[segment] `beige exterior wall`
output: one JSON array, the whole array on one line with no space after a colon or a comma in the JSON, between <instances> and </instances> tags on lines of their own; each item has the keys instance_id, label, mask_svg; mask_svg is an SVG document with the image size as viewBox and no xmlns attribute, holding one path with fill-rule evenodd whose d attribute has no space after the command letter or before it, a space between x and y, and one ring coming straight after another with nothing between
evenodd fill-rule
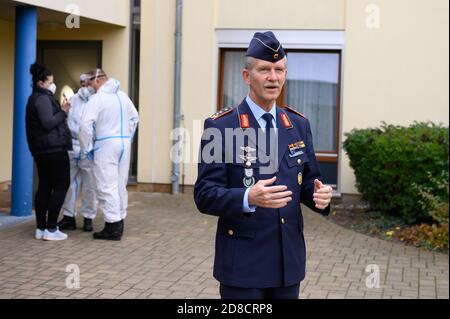
<instances>
[{"instance_id":1,"label":"beige exterior wall","mask_svg":"<svg viewBox=\"0 0 450 319\"><path fill-rule=\"evenodd\" d=\"M340 30L344 29L345 23L345 0L280 0L276 1L270 0L213 0L216 4L216 19L215 28L236 29L242 28L267 30L274 29L329 29Z\"/></svg>"},{"instance_id":2,"label":"beige exterior wall","mask_svg":"<svg viewBox=\"0 0 450 319\"><path fill-rule=\"evenodd\" d=\"M13 96L14 82L11 75L14 74L14 24L8 21L0 20L0 76L0 132L0 183L11 180L12 162L12 146L13 124Z\"/></svg>"},{"instance_id":3,"label":"beige exterior wall","mask_svg":"<svg viewBox=\"0 0 450 319\"><path fill-rule=\"evenodd\" d=\"M191 163L195 158L200 136L193 136L193 127L215 111L218 54L215 35L216 29L242 29L345 30L345 41L341 119L342 142L345 133L352 129L379 125L382 120L390 123L408 125L415 120L429 120L448 124L448 1L402 0L359 1L349 0L294 1L284 0L277 2L278 10L274 10L273 1L259 0L184 0L183 11L182 99L183 126L189 130L192 144L190 151ZM174 44L175 1L152 0L143 2L142 13L141 117L139 155L139 183L170 183L171 170L169 134L172 128ZM353 173L348 164L348 159L341 150L340 172L340 192L345 193L356 193ZM380 29L368 29L365 22L369 14L365 9L368 4L380 5ZM182 165L182 172L186 173L185 183L191 185L195 182L197 171L196 163Z\"/></svg>"},{"instance_id":4,"label":"beige exterior wall","mask_svg":"<svg viewBox=\"0 0 450 319\"><path fill-rule=\"evenodd\" d=\"M102 53L102 61L103 67L110 77L117 78L121 83L121 89L128 93L129 79L129 25L130 10L128 1L120 1L127 3L127 6L118 7L124 10L119 13L129 18L126 23L127 27L122 27L104 24L81 24L81 28L77 29L68 29L62 24L54 23L38 24L38 40L101 40L103 44ZM0 20L0 68L2 71L0 74L0 94L1 98L0 103L0 140L1 144L0 161L0 182L11 181L12 161L13 117L13 102L14 89L12 80L14 77L14 45L15 47L14 31L15 25L13 21L8 21Z\"/></svg>"},{"instance_id":5,"label":"beige exterior wall","mask_svg":"<svg viewBox=\"0 0 450 319\"><path fill-rule=\"evenodd\" d=\"M424 0L378 0L362 0L358 1L348 0L346 8L346 35L343 114L342 120L343 132L348 132L355 128L362 128L379 126L383 120L390 124L408 125L415 121L432 121L436 123L443 123L448 126L449 107L449 77L448 20L449 4L447 0L428 1ZM343 155L341 187L343 193L355 193L353 170L348 165L348 158ZM380 17L380 29L370 29L366 27L366 6L372 3L378 5Z\"/></svg>"},{"instance_id":6,"label":"beige exterior wall","mask_svg":"<svg viewBox=\"0 0 450 319\"><path fill-rule=\"evenodd\" d=\"M185 184L193 185L197 175L196 158L200 136L193 133L206 118L216 110L218 55L216 29L307 30L345 30L345 41L343 79L343 103L341 107L341 142L351 129L378 126L383 120L389 123L407 125L416 120L448 123L448 0L402 0L322 0L318 1L300 0L281 0L276 3L279 9L274 10L273 0L185 0L183 8L182 73L181 108L183 117L182 126L188 129L191 146L188 163L181 166ZM138 163L138 182L143 183L170 184L171 170L170 154L174 96L175 0L146 0L142 2L141 17L140 117ZM102 24L96 25L84 24L81 29L66 29L61 25L39 26L39 39L52 40L103 40L103 66L108 73L121 81L123 90L128 91L128 73L129 29ZM0 127L2 145L6 151L1 153L0 181L10 179L11 166L12 112L12 84L3 73L0 78L5 85L1 86L2 99ZM92 10L98 17L84 13L85 17L108 20L112 23L128 25L129 15L128 1L118 1ZM13 73L13 23L0 21L1 53L0 65ZM339 167L341 193L356 193L353 173L342 150ZM366 10L369 4L378 5L380 16L380 28L370 30L365 23L369 14ZM29 3L39 2L57 10L64 11L65 1L25 1ZM93 2L81 1L81 6L89 4L90 8Z\"/></svg>"},{"instance_id":7,"label":"beige exterior wall","mask_svg":"<svg viewBox=\"0 0 450 319\"><path fill-rule=\"evenodd\" d=\"M191 148L190 149L189 163L182 166L181 170L185 175L185 184L189 185L193 185L197 177L197 167L198 147L200 143L201 135L194 136L194 125L197 125L197 130L203 127L203 120L212 114L216 112L217 106L215 103L216 98L217 58L215 32L215 2L208 0L198 0L196 1L186 1L183 24L182 84L181 107L185 120L183 125L189 132ZM203 8L204 12L199 12L199 8Z\"/></svg>"},{"instance_id":8,"label":"beige exterior wall","mask_svg":"<svg viewBox=\"0 0 450 319\"><path fill-rule=\"evenodd\" d=\"M24 3L37 6L38 7L49 9L61 12L72 12L74 3L78 7L80 16L88 18L106 23L118 25L123 27L128 26L130 18L129 12L130 6L129 0L79 0L75 1L71 0L22 0L14 2Z\"/></svg>"},{"instance_id":9,"label":"beige exterior wall","mask_svg":"<svg viewBox=\"0 0 450 319\"><path fill-rule=\"evenodd\" d=\"M174 97L174 70L175 44L174 40L175 22L175 0L146 0L141 2L141 56L140 79L140 110L138 165L138 183L170 183L171 164L169 154L171 145L169 135L173 125L172 122Z\"/></svg>"},{"instance_id":10,"label":"beige exterior wall","mask_svg":"<svg viewBox=\"0 0 450 319\"><path fill-rule=\"evenodd\" d=\"M273 12L273 2L252 0L241 1L235 0L186 0L183 4L182 77L181 107L183 117L182 126L187 129L190 145L188 158L190 162L180 165L181 174L185 174L184 184L194 185L197 175L197 153L200 136L194 128L202 127L202 121L216 111L217 53L215 33L216 29L237 28L318 29L344 29L344 1L324 0L311 2L306 0L298 1L282 0L276 5L283 8L275 17L265 20L260 16L270 16ZM172 128L174 80L174 55L175 1L151 0L142 2L141 17L141 70L140 109L141 119L139 137L138 182L170 184L171 171L170 150L172 145L169 138ZM313 10L314 15L309 14Z\"/></svg>"}]
</instances>

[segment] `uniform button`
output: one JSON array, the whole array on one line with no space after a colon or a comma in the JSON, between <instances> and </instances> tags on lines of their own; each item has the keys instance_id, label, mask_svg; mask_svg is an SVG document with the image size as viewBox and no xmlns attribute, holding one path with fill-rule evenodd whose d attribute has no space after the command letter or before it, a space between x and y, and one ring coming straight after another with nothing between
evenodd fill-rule
<instances>
[{"instance_id":1,"label":"uniform button","mask_svg":"<svg viewBox=\"0 0 450 319\"><path fill-rule=\"evenodd\" d=\"M298 165L300 165L302 162L302 160L300 159L297 160Z\"/></svg>"},{"instance_id":2,"label":"uniform button","mask_svg":"<svg viewBox=\"0 0 450 319\"><path fill-rule=\"evenodd\" d=\"M233 236L234 235L234 231L230 229L229 231L228 229L228 234L229 236Z\"/></svg>"},{"instance_id":3,"label":"uniform button","mask_svg":"<svg viewBox=\"0 0 450 319\"><path fill-rule=\"evenodd\" d=\"M281 220L282 225L283 224L285 224L285 219L283 217Z\"/></svg>"}]
</instances>

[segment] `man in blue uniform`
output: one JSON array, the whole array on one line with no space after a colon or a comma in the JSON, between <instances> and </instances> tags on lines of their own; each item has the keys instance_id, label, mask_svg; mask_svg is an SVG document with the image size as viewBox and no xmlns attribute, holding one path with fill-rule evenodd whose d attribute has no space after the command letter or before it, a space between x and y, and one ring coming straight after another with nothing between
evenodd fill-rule
<instances>
[{"instance_id":1,"label":"man in blue uniform","mask_svg":"<svg viewBox=\"0 0 450 319\"><path fill-rule=\"evenodd\" d=\"M249 88L249 94L238 107L224 109L205 121L202 139L198 178L195 185L194 196L197 207L202 213L218 216L214 276L220 283L221 297L225 299L298 299L300 282L305 278L306 253L303 232L303 220L300 202L323 215L329 215L332 189L320 183L320 174L314 151L309 121L300 113L289 107L280 107L275 104L286 79L287 70L285 54L281 45L272 32L256 32L247 51L246 65L242 72L243 77Z\"/></svg>"}]
</instances>

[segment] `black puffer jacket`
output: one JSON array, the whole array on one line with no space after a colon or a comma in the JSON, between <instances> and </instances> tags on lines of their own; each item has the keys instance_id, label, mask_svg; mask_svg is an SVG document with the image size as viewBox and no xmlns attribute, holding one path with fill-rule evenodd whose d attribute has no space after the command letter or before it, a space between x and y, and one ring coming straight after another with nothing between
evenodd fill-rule
<instances>
[{"instance_id":1,"label":"black puffer jacket","mask_svg":"<svg viewBox=\"0 0 450 319\"><path fill-rule=\"evenodd\" d=\"M32 95L29 97L26 109L26 129L29 148L33 156L38 155L58 152L72 150L72 141L70 132L66 121L67 115L61 108L54 96L50 91L34 86Z\"/></svg>"}]
</instances>

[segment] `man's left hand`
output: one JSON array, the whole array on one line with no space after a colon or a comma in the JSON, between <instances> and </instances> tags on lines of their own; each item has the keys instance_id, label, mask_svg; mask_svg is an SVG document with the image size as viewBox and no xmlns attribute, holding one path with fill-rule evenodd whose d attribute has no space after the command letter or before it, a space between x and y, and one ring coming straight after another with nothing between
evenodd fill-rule
<instances>
[{"instance_id":1,"label":"man's left hand","mask_svg":"<svg viewBox=\"0 0 450 319\"><path fill-rule=\"evenodd\" d=\"M330 204L332 196L332 189L330 186L326 186L322 184L322 182L317 179L315 179L314 183L315 187L314 190L313 199L316 204L315 207L322 210L324 209Z\"/></svg>"}]
</instances>

